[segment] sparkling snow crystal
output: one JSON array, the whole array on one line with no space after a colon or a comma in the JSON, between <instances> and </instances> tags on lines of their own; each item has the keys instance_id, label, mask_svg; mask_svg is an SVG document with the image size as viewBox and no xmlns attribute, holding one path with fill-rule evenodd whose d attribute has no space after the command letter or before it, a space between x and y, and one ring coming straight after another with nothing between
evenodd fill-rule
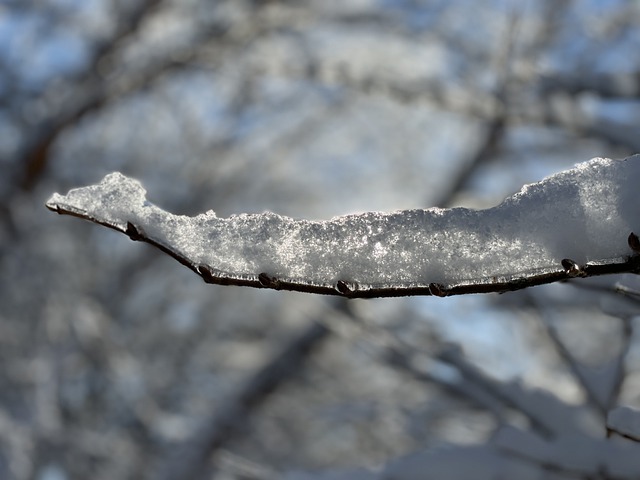
<instances>
[{"instance_id":1,"label":"sparkling snow crystal","mask_svg":"<svg viewBox=\"0 0 640 480\"><path fill-rule=\"evenodd\" d=\"M283 288L292 283L335 289L345 294L361 291L425 286L438 295L438 288L469 284L488 284L512 280L523 274L579 271L588 262L624 261L632 252L627 241L631 232L640 232L640 203L636 197L640 173L640 154L623 160L595 159L526 187L495 207L481 211L463 208L411 210L387 213L375 212L337 217L327 221L297 220L272 213L236 215L220 219L211 211L193 217L173 215L149 203L140 183L117 172L106 176L100 184L73 190L64 196L55 193L46 205L52 210L81 216L128 233L132 238L145 240L162 247L213 283L230 283Z\"/></svg>"}]
</instances>

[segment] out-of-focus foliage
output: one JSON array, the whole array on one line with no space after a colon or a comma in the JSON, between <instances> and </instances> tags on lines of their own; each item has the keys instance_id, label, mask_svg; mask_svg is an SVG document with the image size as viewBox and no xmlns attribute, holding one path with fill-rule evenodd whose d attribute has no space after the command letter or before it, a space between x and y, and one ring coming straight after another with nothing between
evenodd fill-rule
<instances>
[{"instance_id":1,"label":"out-of-focus foliage","mask_svg":"<svg viewBox=\"0 0 640 480\"><path fill-rule=\"evenodd\" d=\"M72 219L53 217L42 205L51 193L94 182L116 169L144 182L151 201L168 210L192 215L212 208L221 215L269 210L296 217L323 218L361 211L454 205L489 206L525 184L593 156L624 157L640 149L637 132L640 59L640 8L637 2L348 0L340 1L5 0L0 6L0 409L0 478L158 478L173 472L217 470L218 478L278 478L285 472L339 471L385 464L405 454L450 444L482 444L505 423L537 432L524 406L497 400L499 387L514 379L545 389L569 404L585 403L596 435L603 433L605 413L616 403L636 404L639 391L632 298L626 306L596 281L597 295L559 286L497 297L368 301L335 306L313 296L210 286L153 250ZM598 314L593 300L611 298L605 309L623 319Z\"/></svg>"}]
</instances>

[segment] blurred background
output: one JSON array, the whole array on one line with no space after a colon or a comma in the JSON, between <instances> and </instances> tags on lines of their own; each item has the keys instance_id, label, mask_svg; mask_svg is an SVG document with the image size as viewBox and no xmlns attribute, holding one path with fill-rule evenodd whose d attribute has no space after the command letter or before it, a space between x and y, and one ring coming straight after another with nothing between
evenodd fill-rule
<instances>
[{"instance_id":1,"label":"blurred background","mask_svg":"<svg viewBox=\"0 0 640 480\"><path fill-rule=\"evenodd\" d=\"M494 404L468 386L470 378L494 387L512 382L547 391L567 405L586 405L597 420L613 403L640 404L633 316L610 293L612 280L540 287L517 293L456 298L409 298L342 302L313 295L209 285L163 253L103 228L48 212L43 205L52 193L97 182L106 174L117 170L142 181L152 202L174 213L193 215L213 208L219 216L268 210L298 218L322 219L353 212L451 206L488 207L529 183L593 157L623 158L640 150L640 2L617 0L507 1L425 0L0 0L0 478L38 480L172 478L321 478L312 473L374 467L409 452L451 445L483 444L505 422L527 427L527 415L512 406ZM587 367L608 381L606 390L590 391ZM605 301L605 314L593 306Z\"/></svg>"}]
</instances>

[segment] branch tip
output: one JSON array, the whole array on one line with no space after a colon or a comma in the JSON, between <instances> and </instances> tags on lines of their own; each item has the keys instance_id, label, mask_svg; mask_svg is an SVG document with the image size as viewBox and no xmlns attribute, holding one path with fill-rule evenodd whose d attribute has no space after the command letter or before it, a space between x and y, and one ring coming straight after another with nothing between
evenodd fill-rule
<instances>
[{"instance_id":1,"label":"branch tip","mask_svg":"<svg viewBox=\"0 0 640 480\"><path fill-rule=\"evenodd\" d=\"M56 203L50 202L52 201L48 201L45 203L45 207L49 210L53 212L57 213L61 215L65 213L65 212L61 210L60 206Z\"/></svg>"}]
</instances>

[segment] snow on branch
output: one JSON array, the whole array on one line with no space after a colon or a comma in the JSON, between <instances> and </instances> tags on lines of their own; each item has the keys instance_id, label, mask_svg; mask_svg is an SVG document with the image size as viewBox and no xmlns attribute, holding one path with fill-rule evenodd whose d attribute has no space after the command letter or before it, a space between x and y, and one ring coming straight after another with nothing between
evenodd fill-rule
<instances>
[{"instance_id":1,"label":"snow on branch","mask_svg":"<svg viewBox=\"0 0 640 480\"><path fill-rule=\"evenodd\" d=\"M620 406L608 412L607 419L607 426L608 436L614 433L633 440L636 442L640 442L640 413L638 410L625 406Z\"/></svg>"},{"instance_id":2,"label":"snow on branch","mask_svg":"<svg viewBox=\"0 0 640 480\"><path fill-rule=\"evenodd\" d=\"M192 217L171 214L148 202L145 191L139 182L118 173L109 174L99 184L71 190L67 195L54 194L45 204L51 211L80 217L125 233L132 239L147 242L159 248L196 272L208 283L301 291L313 293L340 295L351 298L420 295L444 296L467 293L502 292L571 278L625 272L640 273L640 202L637 197L640 180L640 154L622 160L597 158L523 188L497 206L486 210L430 208L383 213L374 212L336 217L327 221L297 220L272 213L235 215L221 219L212 211Z\"/></svg>"}]
</instances>

